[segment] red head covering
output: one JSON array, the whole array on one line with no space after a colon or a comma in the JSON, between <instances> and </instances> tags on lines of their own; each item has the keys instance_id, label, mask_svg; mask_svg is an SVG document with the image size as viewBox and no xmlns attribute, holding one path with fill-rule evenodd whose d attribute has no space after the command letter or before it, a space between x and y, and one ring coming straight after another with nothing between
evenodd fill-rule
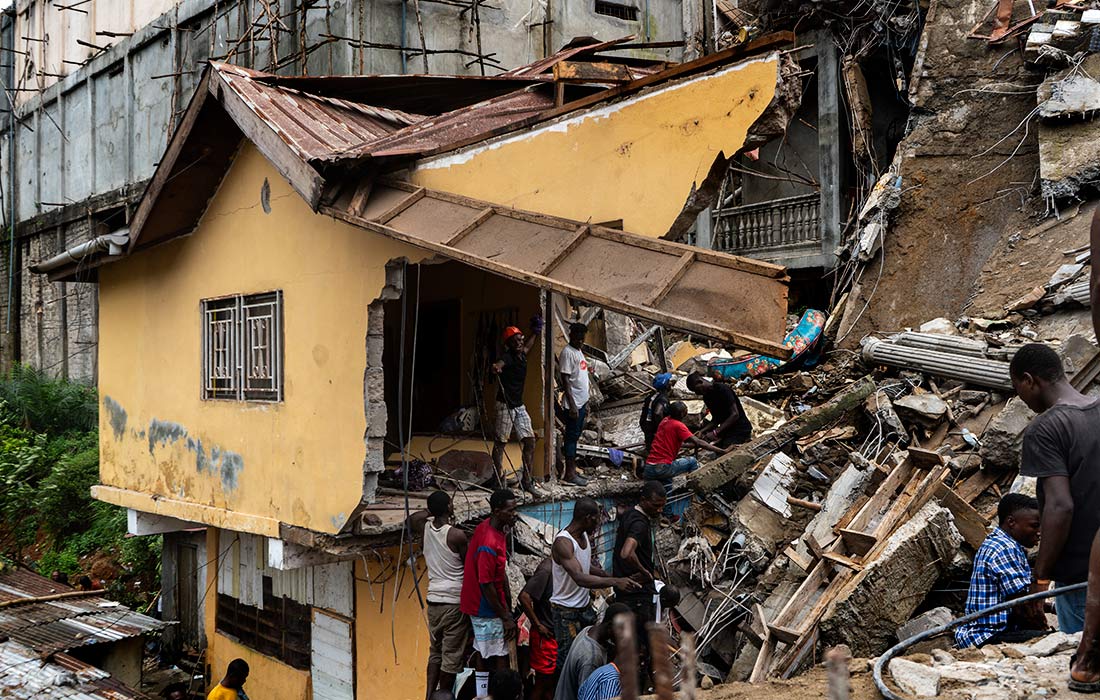
<instances>
[{"instance_id":1,"label":"red head covering","mask_svg":"<svg viewBox=\"0 0 1100 700\"><path fill-rule=\"evenodd\" d=\"M510 326L504 329L502 337L503 342L507 343L513 336L523 333L520 329L514 326Z\"/></svg>"}]
</instances>

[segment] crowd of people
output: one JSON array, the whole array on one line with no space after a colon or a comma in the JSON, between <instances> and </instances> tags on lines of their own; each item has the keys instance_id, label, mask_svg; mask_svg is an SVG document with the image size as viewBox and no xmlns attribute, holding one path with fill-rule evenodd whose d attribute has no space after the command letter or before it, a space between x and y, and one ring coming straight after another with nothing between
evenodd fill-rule
<instances>
[{"instance_id":1,"label":"crowd of people","mask_svg":"<svg viewBox=\"0 0 1100 700\"><path fill-rule=\"evenodd\" d=\"M637 475L644 479L638 504L619 511L609 573L599 565L594 539L605 516L595 500L583 497L574 502L572 520L555 538L551 552L525 583L514 610L506 572L508 553L506 537L516 517L517 498L511 490L497 490L490 499L491 514L468 535L454 525L451 498L442 490L429 496L427 510L411 515L408 527L421 542L428 575L427 606L430 652L426 676L426 699L450 698L457 678L473 658L474 696L503 700L525 696L539 700L596 700L618 696L620 675L612 626L617 617L634 626L642 663L630 665L647 674L645 622L660 622L665 611L679 600L675 588L664 586L656 561L655 526L665 508L673 477L699 468L697 457L680 454L685 445L721 454L751 437L752 427L733 388L695 372L687 377L687 388L702 398L711 420L695 434L686 426L687 405L671 399L673 374L663 373L654 378L652 394L645 400L639 420L645 439L645 460ZM522 466L512 484L533 491L532 469L535 436L524 400L527 360L543 329L542 318L535 317L528 335L511 325L502 334L503 353L492 366L496 386L494 463L499 483L506 484L502 461L508 441L515 437L522 446ZM588 328L580 322L568 327L568 343L558 358L559 418L563 425L561 481L578 487L588 484L577 468L577 448L585 423L591 391L588 362L582 350ZM591 590L613 590L614 602L598 617Z\"/></svg>"},{"instance_id":2,"label":"crowd of people","mask_svg":"<svg viewBox=\"0 0 1100 700\"><path fill-rule=\"evenodd\" d=\"M427 510L411 515L408 525L422 543L429 584L426 597L430 644L425 697L432 700L454 697L456 677L473 667L474 696L505 700L528 697L537 700L603 700L619 696L621 675L613 624L630 624L636 631L633 637L644 646L646 622L659 622L678 599L672 587L664 587L655 554L655 528L667 501L665 485L654 480L644 482L638 504L618 514L610 573L600 565L595 540L605 516L598 502L586 497L574 501L571 521L557 534L548 557L539 564L518 595L518 604L514 609L506 570L508 558L507 535L517 516L516 494L506 489L496 490L490 498L490 515L468 535L454 525L452 499L442 490L430 494ZM598 616L591 591L613 589L614 601Z\"/></svg>"}]
</instances>

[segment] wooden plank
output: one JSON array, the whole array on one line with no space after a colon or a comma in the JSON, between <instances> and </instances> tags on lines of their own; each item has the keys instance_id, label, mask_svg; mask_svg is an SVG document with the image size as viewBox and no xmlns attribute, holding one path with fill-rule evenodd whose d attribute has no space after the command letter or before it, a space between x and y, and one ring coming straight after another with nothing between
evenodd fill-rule
<instances>
[{"instance_id":1,"label":"wooden plank","mask_svg":"<svg viewBox=\"0 0 1100 700\"><path fill-rule=\"evenodd\" d=\"M837 522L833 528L834 534L838 534L841 529L845 529L856 515L869 501L871 497L869 494L862 494L857 498L841 518Z\"/></svg>"},{"instance_id":2,"label":"wooden plank","mask_svg":"<svg viewBox=\"0 0 1100 700\"><path fill-rule=\"evenodd\" d=\"M805 610L822 585L826 583L833 567L829 562L819 561L803 581L795 592L775 617L774 623L781 627L788 627L793 625L799 613Z\"/></svg>"},{"instance_id":3,"label":"wooden plank","mask_svg":"<svg viewBox=\"0 0 1100 700\"><path fill-rule=\"evenodd\" d=\"M749 678L749 683L759 683L765 679L770 667L775 648L775 643L771 635L771 627L760 604L756 604L754 608L756 618L764 632L764 640L761 646L752 671Z\"/></svg>"},{"instance_id":4,"label":"wooden plank","mask_svg":"<svg viewBox=\"0 0 1100 700\"><path fill-rule=\"evenodd\" d=\"M814 560L799 553L793 546L789 546L784 550L784 554L797 566L804 571L808 573L814 565Z\"/></svg>"},{"instance_id":5,"label":"wooden plank","mask_svg":"<svg viewBox=\"0 0 1100 700\"><path fill-rule=\"evenodd\" d=\"M945 484L939 483L936 490L936 496L944 507L948 508L953 514L956 526L968 544L975 550L979 548L988 534L988 523L970 504L965 501L953 490Z\"/></svg>"},{"instance_id":6,"label":"wooden plank","mask_svg":"<svg viewBox=\"0 0 1100 700\"><path fill-rule=\"evenodd\" d=\"M495 209L488 207L479 212L470 223L457 231L448 239L443 244L449 246L454 246L466 236L486 222L489 218L495 215Z\"/></svg>"},{"instance_id":7,"label":"wooden plank","mask_svg":"<svg viewBox=\"0 0 1100 700\"><path fill-rule=\"evenodd\" d=\"M574 235L553 257L550 262L545 265L540 272L540 274L547 275L565 259L572 252L573 252L589 233L589 225L583 225L578 227Z\"/></svg>"},{"instance_id":8,"label":"wooden plank","mask_svg":"<svg viewBox=\"0 0 1100 700\"><path fill-rule=\"evenodd\" d=\"M352 216L345 210L332 207L322 207L322 212L340 220L423 249L439 253L449 258L523 283L560 293L605 308L652 321L658 324L722 341L740 348L783 359L791 356L792 350L782 346L779 341L768 341L758 337L699 322L692 318L615 299L593 291L566 284L552 278L474 255L375 222Z\"/></svg>"},{"instance_id":9,"label":"wooden plank","mask_svg":"<svg viewBox=\"0 0 1100 700\"><path fill-rule=\"evenodd\" d=\"M687 251L681 257L677 265L672 271L666 281L656 288L654 293L646 305L655 307L663 300L685 273L695 259L695 255L694 251Z\"/></svg>"},{"instance_id":10,"label":"wooden plank","mask_svg":"<svg viewBox=\"0 0 1100 700\"><path fill-rule=\"evenodd\" d=\"M555 81L564 82L589 82L622 83L630 82L633 78L627 66L621 63L601 62L590 62L563 60L553 65L553 73Z\"/></svg>"},{"instance_id":11,"label":"wooden plank","mask_svg":"<svg viewBox=\"0 0 1100 700\"><path fill-rule=\"evenodd\" d=\"M768 624L769 636L783 643L790 644L796 642L801 636L799 630L780 626L772 624Z\"/></svg>"},{"instance_id":12,"label":"wooden plank","mask_svg":"<svg viewBox=\"0 0 1100 700\"><path fill-rule=\"evenodd\" d=\"M366 177L362 177L359 182L348 205L348 209L354 216L362 216L365 210L367 202L373 190L374 178Z\"/></svg>"},{"instance_id":13,"label":"wooden plank","mask_svg":"<svg viewBox=\"0 0 1100 700\"><path fill-rule=\"evenodd\" d=\"M980 469L953 489L961 499L968 503L972 503L991 486L999 480L1003 474L997 474L991 469Z\"/></svg>"},{"instance_id":14,"label":"wooden plank","mask_svg":"<svg viewBox=\"0 0 1100 700\"><path fill-rule=\"evenodd\" d=\"M426 190L423 188L418 188L381 215L375 221L380 224L385 224L416 203L426 196Z\"/></svg>"},{"instance_id":15,"label":"wooden plank","mask_svg":"<svg viewBox=\"0 0 1100 700\"><path fill-rule=\"evenodd\" d=\"M822 553L822 558L840 565L855 572L860 572L863 568L863 564L854 560L850 557L845 556L836 552L827 551Z\"/></svg>"}]
</instances>

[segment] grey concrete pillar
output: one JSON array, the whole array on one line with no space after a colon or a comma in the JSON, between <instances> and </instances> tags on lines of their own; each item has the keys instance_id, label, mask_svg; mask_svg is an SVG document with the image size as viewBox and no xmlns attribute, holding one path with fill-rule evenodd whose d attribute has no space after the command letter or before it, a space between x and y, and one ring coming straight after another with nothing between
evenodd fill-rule
<instances>
[{"instance_id":1,"label":"grey concrete pillar","mask_svg":"<svg viewBox=\"0 0 1100 700\"><path fill-rule=\"evenodd\" d=\"M817 72L818 126L820 201L819 223L823 252L829 268L833 267L835 252L840 243L842 209L841 154L841 134L838 50L829 32L819 32L815 41L815 48L818 59Z\"/></svg>"}]
</instances>

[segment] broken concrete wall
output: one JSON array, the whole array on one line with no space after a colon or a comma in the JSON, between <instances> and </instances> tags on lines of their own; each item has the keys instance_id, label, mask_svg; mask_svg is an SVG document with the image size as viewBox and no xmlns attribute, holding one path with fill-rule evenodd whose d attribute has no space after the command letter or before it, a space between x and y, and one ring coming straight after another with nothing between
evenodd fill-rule
<instances>
[{"instance_id":1,"label":"broken concrete wall","mask_svg":"<svg viewBox=\"0 0 1100 700\"><path fill-rule=\"evenodd\" d=\"M1096 78L1100 73L1100 55L1094 54L1085 58L1079 66L1057 74L1042 83L1038 91L1041 112L1038 130L1040 176L1043 196L1058 199L1075 198L1083 188L1095 188L1100 178L1100 122L1096 122L1096 114L1100 107L1100 83ZM1078 100L1067 100L1064 87L1075 87ZM1043 108L1049 113L1044 117Z\"/></svg>"},{"instance_id":2,"label":"broken concrete wall","mask_svg":"<svg viewBox=\"0 0 1100 700\"><path fill-rule=\"evenodd\" d=\"M940 576L946 571L962 542L962 537L955 525L951 512L935 503L929 503L893 534L881 554L855 576L848 588L850 594L839 598L826 613L820 624L820 638L825 645L847 644L855 656L869 656L877 654L888 647L898 627L907 621Z\"/></svg>"}]
</instances>

